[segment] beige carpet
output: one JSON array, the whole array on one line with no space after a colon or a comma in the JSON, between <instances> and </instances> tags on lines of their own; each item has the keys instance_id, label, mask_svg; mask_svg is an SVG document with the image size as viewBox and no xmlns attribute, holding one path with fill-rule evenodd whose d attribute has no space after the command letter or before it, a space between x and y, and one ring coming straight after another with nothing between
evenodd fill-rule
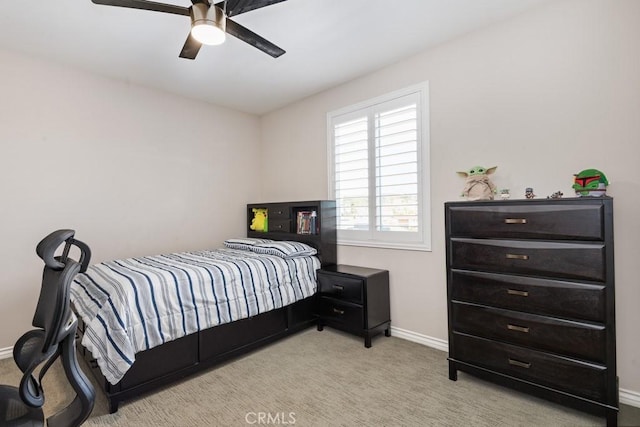
<instances>
[{"instance_id":1,"label":"beige carpet","mask_svg":"<svg viewBox=\"0 0 640 427\"><path fill-rule=\"evenodd\" d=\"M503 388L461 373L457 382L448 380L446 353L393 337L379 337L373 340L373 348L365 349L361 339L327 328L322 332L310 329L246 356L137 400L122 405L116 414L107 414L105 398L99 393L95 408L85 426L189 426L241 426L256 425L341 426L594 426L604 425L604 418L595 417ZM65 401L67 389L59 365L45 380L46 412L50 414ZM0 383L16 385L19 381L19 372L10 359L0 361ZM619 419L621 425L640 425L640 409L623 405Z\"/></svg>"}]
</instances>

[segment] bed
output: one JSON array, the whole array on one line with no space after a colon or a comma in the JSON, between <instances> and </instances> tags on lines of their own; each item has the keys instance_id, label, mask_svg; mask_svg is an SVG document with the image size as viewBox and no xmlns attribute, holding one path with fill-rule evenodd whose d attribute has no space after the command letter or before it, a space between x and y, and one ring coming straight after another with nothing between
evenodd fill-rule
<instances>
[{"instance_id":1,"label":"bed","mask_svg":"<svg viewBox=\"0 0 640 427\"><path fill-rule=\"evenodd\" d=\"M224 248L114 260L93 265L83 274L77 276L72 287L72 302L79 320L78 350L85 359L106 395L110 413L116 412L120 403L154 390L159 387L252 350L315 324L316 270L322 266L335 263L335 205L331 201L260 204L264 209L270 209L274 217L290 216L291 220L287 227L259 233L248 231L247 238L226 240ZM310 235L296 233L296 215L301 208L307 210L315 207L318 212L318 232ZM248 225L251 219L252 205L248 205Z\"/></svg>"}]
</instances>

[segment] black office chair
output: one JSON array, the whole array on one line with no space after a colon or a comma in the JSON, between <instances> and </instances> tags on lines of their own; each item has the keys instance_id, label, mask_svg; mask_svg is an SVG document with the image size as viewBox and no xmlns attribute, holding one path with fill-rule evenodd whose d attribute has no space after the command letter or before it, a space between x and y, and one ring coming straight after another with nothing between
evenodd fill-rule
<instances>
[{"instance_id":1,"label":"black office chair","mask_svg":"<svg viewBox=\"0 0 640 427\"><path fill-rule=\"evenodd\" d=\"M77 395L69 405L46 419L48 427L72 427L81 425L87 418L93 409L95 398L95 390L78 365L75 350L75 338L77 326L77 320L70 307L70 286L77 273L86 271L91 255L89 247L84 243L73 238L75 233L73 230L57 230L46 237L37 245L36 252L45 263L41 290L32 324L37 328L26 333L15 343L13 355L16 364L24 374L18 387L0 386L0 426L44 426L45 420L42 408L45 399L42 387L42 379L55 360L60 356L66 377ZM80 250L79 260L75 261L68 256L73 245ZM64 243L62 255L56 256L56 251Z\"/></svg>"}]
</instances>

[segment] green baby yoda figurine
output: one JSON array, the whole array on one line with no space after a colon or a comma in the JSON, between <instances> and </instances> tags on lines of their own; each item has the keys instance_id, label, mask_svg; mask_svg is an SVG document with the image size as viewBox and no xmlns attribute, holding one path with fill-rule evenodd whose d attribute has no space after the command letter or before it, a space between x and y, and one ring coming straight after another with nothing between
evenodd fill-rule
<instances>
[{"instance_id":1,"label":"green baby yoda figurine","mask_svg":"<svg viewBox=\"0 0 640 427\"><path fill-rule=\"evenodd\" d=\"M476 166L465 172L456 172L462 177L466 178L466 184L462 192L462 196L467 198L467 200L493 200L494 196L497 191L496 187L489 178L489 175L494 173L497 167L485 168L481 166Z\"/></svg>"}]
</instances>

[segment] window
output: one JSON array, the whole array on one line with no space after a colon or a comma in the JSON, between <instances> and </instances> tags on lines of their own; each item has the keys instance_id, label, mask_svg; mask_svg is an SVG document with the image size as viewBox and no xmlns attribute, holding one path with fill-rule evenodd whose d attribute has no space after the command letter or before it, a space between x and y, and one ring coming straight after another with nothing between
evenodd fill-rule
<instances>
[{"instance_id":1,"label":"window","mask_svg":"<svg viewBox=\"0 0 640 427\"><path fill-rule=\"evenodd\" d=\"M429 160L428 125L428 85L425 83L328 114L328 130L330 194L337 201L338 244L424 250L430 250Z\"/></svg>"}]
</instances>

